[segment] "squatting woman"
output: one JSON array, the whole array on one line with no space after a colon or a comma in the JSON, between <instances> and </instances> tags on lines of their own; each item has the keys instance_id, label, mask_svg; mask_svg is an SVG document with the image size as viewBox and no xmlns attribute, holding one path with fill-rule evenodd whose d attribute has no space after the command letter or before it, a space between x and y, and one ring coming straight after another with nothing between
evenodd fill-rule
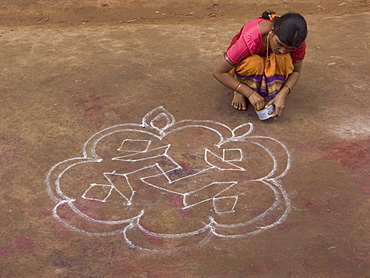
<instances>
[{"instance_id":1,"label":"squatting woman","mask_svg":"<svg viewBox=\"0 0 370 278\"><path fill-rule=\"evenodd\" d=\"M280 116L285 105L286 98L295 86L299 78L303 60L305 56L306 50L307 25L303 16L297 13L288 13L278 17L274 12L264 12L261 17L248 21L239 32L232 40L230 45L219 62L216 65L213 71L213 76L226 87L234 91L232 105L235 109L242 110L246 110L248 103L251 103L255 110L260 110L271 104L275 104L275 112L273 116Z\"/></svg>"}]
</instances>

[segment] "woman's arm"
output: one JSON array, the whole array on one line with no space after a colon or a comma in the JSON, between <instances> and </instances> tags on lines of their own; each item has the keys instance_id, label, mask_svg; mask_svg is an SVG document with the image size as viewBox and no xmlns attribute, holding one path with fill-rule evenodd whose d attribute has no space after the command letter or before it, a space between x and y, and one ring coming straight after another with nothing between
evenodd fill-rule
<instances>
[{"instance_id":1,"label":"woman's arm","mask_svg":"<svg viewBox=\"0 0 370 278\"><path fill-rule=\"evenodd\" d=\"M294 68L293 72L289 75L283 86L280 90L278 94L271 100L270 100L266 106L270 106L268 105L273 104L275 105L275 113L272 117L280 116L285 106L285 101L287 96L291 91L299 80L301 68L302 66L302 61L295 61L293 62Z\"/></svg>"},{"instance_id":2,"label":"woman's arm","mask_svg":"<svg viewBox=\"0 0 370 278\"><path fill-rule=\"evenodd\" d=\"M237 89L237 92L247 97L256 110L261 110L264 106L264 98L250 88L243 84L238 81L230 75L230 71L234 66L226 61L225 57L222 57L215 67L213 71L213 76L221 83L226 87L234 91Z\"/></svg>"}]
</instances>

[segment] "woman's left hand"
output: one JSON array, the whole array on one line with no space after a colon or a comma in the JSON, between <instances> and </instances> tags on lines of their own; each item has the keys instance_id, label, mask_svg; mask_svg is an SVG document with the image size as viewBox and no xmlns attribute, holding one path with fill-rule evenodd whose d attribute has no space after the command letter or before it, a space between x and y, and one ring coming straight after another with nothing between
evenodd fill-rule
<instances>
[{"instance_id":1,"label":"woman's left hand","mask_svg":"<svg viewBox=\"0 0 370 278\"><path fill-rule=\"evenodd\" d=\"M281 93L278 93L274 98L267 103L266 107L272 104L276 105L275 106L275 112L273 116L271 117L276 117L281 116L283 108L284 110L285 104L286 95Z\"/></svg>"},{"instance_id":2,"label":"woman's left hand","mask_svg":"<svg viewBox=\"0 0 370 278\"><path fill-rule=\"evenodd\" d=\"M289 75L288 79L287 79L277 95L267 103L266 107L272 104L276 105L275 106L275 112L273 116L271 117L276 117L281 116L283 110L285 106L286 97L291 91L294 87L298 80L300 76L300 72L302 65L302 61L295 61L294 64L294 71Z\"/></svg>"}]
</instances>

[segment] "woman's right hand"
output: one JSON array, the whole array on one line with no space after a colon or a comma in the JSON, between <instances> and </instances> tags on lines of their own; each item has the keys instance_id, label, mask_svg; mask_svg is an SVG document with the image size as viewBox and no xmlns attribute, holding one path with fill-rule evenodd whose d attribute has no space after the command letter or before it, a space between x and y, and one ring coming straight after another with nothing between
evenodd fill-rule
<instances>
[{"instance_id":1,"label":"woman's right hand","mask_svg":"<svg viewBox=\"0 0 370 278\"><path fill-rule=\"evenodd\" d=\"M232 90L235 90L235 88L238 88L237 92L243 95L248 98L250 102L253 106L255 110L260 110L264 108L265 101L263 97L244 84L240 88L239 86L241 83L233 78L233 77L230 73L230 71L234 66L230 64L226 61L224 57L222 57L215 67L213 71L213 76L226 87ZM236 108L239 109L240 107ZM240 109L243 110L245 109Z\"/></svg>"},{"instance_id":2,"label":"woman's right hand","mask_svg":"<svg viewBox=\"0 0 370 278\"><path fill-rule=\"evenodd\" d=\"M259 94L256 92L252 90L252 92L249 96L248 98L250 103L251 103L256 111L258 111L264 108L265 106L265 101L263 97Z\"/></svg>"}]
</instances>

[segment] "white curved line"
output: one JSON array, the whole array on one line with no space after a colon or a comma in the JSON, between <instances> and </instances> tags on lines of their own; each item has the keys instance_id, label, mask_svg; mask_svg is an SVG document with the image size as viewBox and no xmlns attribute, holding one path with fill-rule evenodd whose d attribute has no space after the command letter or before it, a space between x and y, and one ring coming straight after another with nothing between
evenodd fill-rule
<instances>
[{"instance_id":1,"label":"white curved line","mask_svg":"<svg viewBox=\"0 0 370 278\"><path fill-rule=\"evenodd\" d=\"M265 150L271 158L273 162L273 168L270 172L269 174L268 174L264 177L257 179L257 180L261 181L266 179L270 177L275 173L277 169L278 163L274 155L273 155L271 151L261 144L256 142L252 141L252 143L259 146Z\"/></svg>"},{"instance_id":2,"label":"white curved line","mask_svg":"<svg viewBox=\"0 0 370 278\"><path fill-rule=\"evenodd\" d=\"M251 136L250 138L268 139L273 141L279 144L284 150L287 156L287 163L285 169L282 174L278 175L280 176L275 177L275 179L279 179L284 176L285 176L289 169L290 169L291 163L291 157L290 153L287 148L283 143L276 139L271 137L261 136Z\"/></svg>"},{"instance_id":3,"label":"white curved line","mask_svg":"<svg viewBox=\"0 0 370 278\"><path fill-rule=\"evenodd\" d=\"M127 235L127 231L134 228L135 227L132 223L126 227L125 228L122 232L124 238L127 244L131 249L138 250L151 253L172 253L175 251L185 250L188 248L186 247L182 247L182 246L174 248L168 249L152 249L141 247L135 244L131 241L129 239ZM212 234L212 230L210 229L209 233L206 235L202 241L198 243L197 247L199 248L203 246L209 242L211 240L210 235Z\"/></svg>"},{"instance_id":4,"label":"white curved line","mask_svg":"<svg viewBox=\"0 0 370 278\"><path fill-rule=\"evenodd\" d=\"M183 233L175 234L171 234L157 233L149 231L142 226L138 220L137 224L138 228L143 232L148 235L160 238L167 238L171 239L188 237L197 235L202 233L209 229L210 229L211 223L211 222L203 227L204 228L201 228L192 232Z\"/></svg>"},{"instance_id":5,"label":"white curved line","mask_svg":"<svg viewBox=\"0 0 370 278\"><path fill-rule=\"evenodd\" d=\"M113 232L95 233L88 232L84 230L79 229L71 225L66 222L61 218L59 216L56 211L57 207L61 204L69 201L65 201L56 205L53 210L53 217L58 220L58 221L72 230L84 234L91 236L108 236L117 234L124 230L125 229L119 229Z\"/></svg>"}]
</instances>

